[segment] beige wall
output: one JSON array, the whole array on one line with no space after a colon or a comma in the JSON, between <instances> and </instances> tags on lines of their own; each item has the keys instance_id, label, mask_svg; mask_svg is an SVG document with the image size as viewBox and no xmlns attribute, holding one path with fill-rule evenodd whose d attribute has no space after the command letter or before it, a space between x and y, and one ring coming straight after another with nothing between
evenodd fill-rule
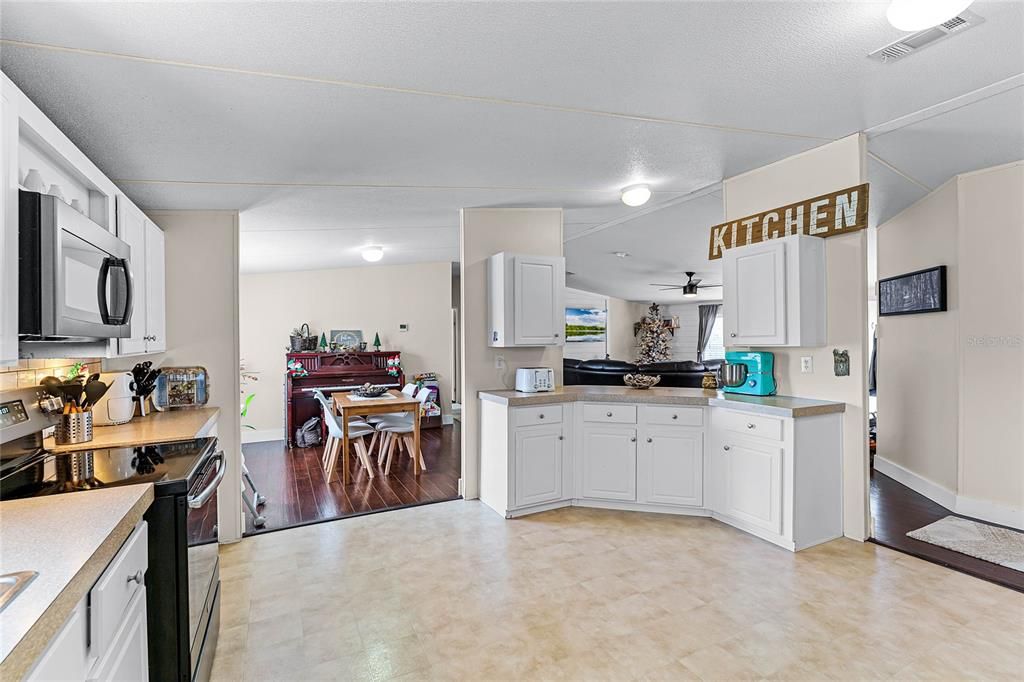
<instances>
[{"instance_id":1,"label":"beige wall","mask_svg":"<svg viewBox=\"0 0 1024 682\"><path fill-rule=\"evenodd\" d=\"M256 394L245 421L256 429L247 439L280 439L284 437L284 400L285 352L291 330L306 321L315 334L334 329L360 329L367 344L372 344L375 332L380 334L383 350L401 351L404 372L408 378L419 372L434 371L439 377L444 414L450 414L452 345L451 318L451 265L448 261L393 266L381 265L323 270L281 272L241 275L240 280L240 320L241 356L249 370L259 373L259 380L246 389ZM401 322L409 325L409 331L399 332Z\"/></svg>"},{"instance_id":2,"label":"beige wall","mask_svg":"<svg viewBox=\"0 0 1024 682\"><path fill-rule=\"evenodd\" d=\"M882 317L878 321L879 342L877 380L878 418L878 443L877 456L915 473L950 491L956 490L959 396L957 373L957 333L959 308L955 283L957 276L957 194L955 181L951 181L881 226L878 233L878 274L884 278L939 265L948 266L949 310L943 313Z\"/></svg>"},{"instance_id":3,"label":"beige wall","mask_svg":"<svg viewBox=\"0 0 1024 682\"><path fill-rule=\"evenodd\" d=\"M775 354L777 380L780 394L845 402L848 406L844 415L844 533L857 540L867 538L867 352L867 269L865 232L826 239L827 297L827 346L822 348L766 348ZM866 182L866 151L863 135L856 134L724 181L725 220L734 220L769 209ZM846 349L850 352L850 377L834 377L832 352L833 348ZM800 356L814 357L814 374L800 374Z\"/></svg>"},{"instance_id":4,"label":"beige wall","mask_svg":"<svg viewBox=\"0 0 1024 682\"><path fill-rule=\"evenodd\" d=\"M462 441L464 498L471 499L479 497L479 471L480 417L478 391L514 387L515 368L527 366L548 366L554 368L557 384L562 382L562 347L490 348L487 344L486 259L492 255L504 251L534 255L563 256L562 209L463 209L461 213L460 246L462 301L463 415ZM495 369L495 357L499 355L504 356L507 368L503 371Z\"/></svg>"},{"instance_id":5,"label":"beige wall","mask_svg":"<svg viewBox=\"0 0 1024 682\"><path fill-rule=\"evenodd\" d=\"M152 211L147 214L165 231L167 352L148 356L157 366L205 366L210 376L210 405L221 408L218 426L219 444L227 456L228 472L219 490L218 523L221 542L241 539L240 456L239 423L238 214L233 211ZM140 358L122 358L103 361L106 370L130 369Z\"/></svg>"},{"instance_id":6,"label":"beige wall","mask_svg":"<svg viewBox=\"0 0 1024 682\"><path fill-rule=\"evenodd\" d=\"M609 297L608 302L609 325L608 334L608 353L612 359L633 362L636 358L636 351L637 339L633 331L635 325L647 311L647 304Z\"/></svg>"},{"instance_id":7,"label":"beige wall","mask_svg":"<svg viewBox=\"0 0 1024 682\"><path fill-rule=\"evenodd\" d=\"M987 502L1015 509L1018 527L1024 520L1024 161L1010 165L960 176L960 254L961 272L958 283L960 292L961 402L961 446L959 505L964 513L976 515ZM973 509L974 499L980 502L978 510Z\"/></svg>"},{"instance_id":8,"label":"beige wall","mask_svg":"<svg viewBox=\"0 0 1024 682\"><path fill-rule=\"evenodd\" d=\"M956 512L1018 527L1024 526L1024 327L1024 161L959 176L878 228L879 277L891 276L941 264L947 265L948 312L880 318L878 377L879 455L875 466Z\"/></svg>"}]
</instances>

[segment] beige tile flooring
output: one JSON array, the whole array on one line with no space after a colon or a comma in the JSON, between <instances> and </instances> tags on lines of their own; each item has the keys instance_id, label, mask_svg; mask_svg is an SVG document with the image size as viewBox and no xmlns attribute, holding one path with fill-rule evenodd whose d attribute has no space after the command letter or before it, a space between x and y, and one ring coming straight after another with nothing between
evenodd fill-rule
<instances>
[{"instance_id":1,"label":"beige tile flooring","mask_svg":"<svg viewBox=\"0 0 1024 682\"><path fill-rule=\"evenodd\" d=\"M898 679L1024 679L1024 595L874 545L839 540L795 555L709 519L572 508L506 521L480 503L458 501L309 526L255 537L222 549L222 628L213 671L217 680L424 680L469 679L477 680Z\"/></svg>"}]
</instances>

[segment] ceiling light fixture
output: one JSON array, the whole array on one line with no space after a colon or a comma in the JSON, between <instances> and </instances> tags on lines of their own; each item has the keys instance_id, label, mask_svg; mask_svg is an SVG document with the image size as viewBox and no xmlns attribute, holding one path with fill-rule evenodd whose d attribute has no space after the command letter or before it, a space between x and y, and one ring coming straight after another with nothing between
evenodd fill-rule
<instances>
[{"instance_id":1,"label":"ceiling light fixture","mask_svg":"<svg viewBox=\"0 0 1024 682\"><path fill-rule=\"evenodd\" d=\"M361 253L363 260L369 262L377 262L381 260L384 254L383 248L378 246L372 246L364 249Z\"/></svg>"},{"instance_id":2,"label":"ceiling light fixture","mask_svg":"<svg viewBox=\"0 0 1024 682\"><path fill-rule=\"evenodd\" d=\"M956 16L972 4L973 0L893 0L887 10L887 18L891 25L902 31L918 31L936 26Z\"/></svg>"},{"instance_id":3,"label":"ceiling light fixture","mask_svg":"<svg viewBox=\"0 0 1024 682\"><path fill-rule=\"evenodd\" d=\"M651 198L651 191L648 185L644 184L639 184L624 188L621 193L621 201L628 206L635 207L645 204Z\"/></svg>"},{"instance_id":4,"label":"ceiling light fixture","mask_svg":"<svg viewBox=\"0 0 1024 682\"><path fill-rule=\"evenodd\" d=\"M621 259L628 258L631 254L627 252L623 251L615 251L617 252L613 252L613 255Z\"/></svg>"}]
</instances>

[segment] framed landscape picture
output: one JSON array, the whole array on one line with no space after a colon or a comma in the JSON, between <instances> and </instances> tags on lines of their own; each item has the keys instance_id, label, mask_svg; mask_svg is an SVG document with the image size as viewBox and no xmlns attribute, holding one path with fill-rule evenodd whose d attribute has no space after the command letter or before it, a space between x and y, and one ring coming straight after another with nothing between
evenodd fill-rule
<instances>
[{"instance_id":1,"label":"framed landscape picture","mask_svg":"<svg viewBox=\"0 0 1024 682\"><path fill-rule=\"evenodd\" d=\"M878 285L879 316L887 316L947 311L946 266L942 265L931 268L879 280Z\"/></svg>"},{"instance_id":2,"label":"framed landscape picture","mask_svg":"<svg viewBox=\"0 0 1024 682\"><path fill-rule=\"evenodd\" d=\"M606 340L607 324L607 309L568 307L564 310L566 314L565 333L566 342L602 342Z\"/></svg>"}]
</instances>

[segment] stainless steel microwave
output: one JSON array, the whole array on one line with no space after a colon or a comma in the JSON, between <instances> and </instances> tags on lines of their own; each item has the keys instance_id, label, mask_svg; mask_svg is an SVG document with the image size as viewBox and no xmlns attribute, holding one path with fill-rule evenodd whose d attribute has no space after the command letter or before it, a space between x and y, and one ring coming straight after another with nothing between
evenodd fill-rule
<instances>
[{"instance_id":1,"label":"stainless steel microwave","mask_svg":"<svg viewBox=\"0 0 1024 682\"><path fill-rule=\"evenodd\" d=\"M133 282L130 263L131 251L129 245L56 197L20 190L19 202L19 338L27 340L98 339L130 337L131 333Z\"/></svg>"}]
</instances>

